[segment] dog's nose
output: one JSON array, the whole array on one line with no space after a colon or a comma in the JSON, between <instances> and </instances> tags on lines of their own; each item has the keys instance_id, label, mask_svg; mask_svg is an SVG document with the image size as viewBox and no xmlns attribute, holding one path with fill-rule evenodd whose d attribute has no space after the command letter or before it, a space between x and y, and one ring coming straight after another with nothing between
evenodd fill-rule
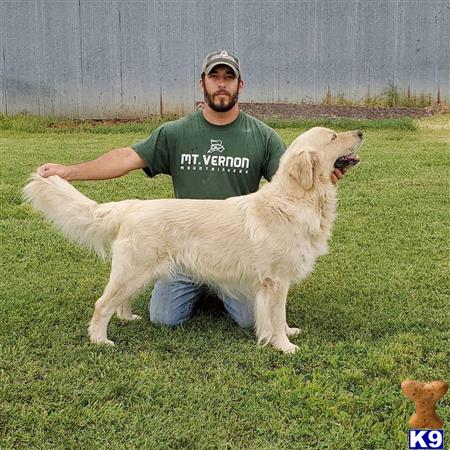
<instances>
[{"instance_id":1,"label":"dog's nose","mask_svg":"<svg viewBox=\"0 0 450 450\"><path fill-rule=\"evenodd\" d=\"M363 137L363 132L360 130L358 130L357 133L358 136L361 140Z\"/></svg>"}]
</instances>

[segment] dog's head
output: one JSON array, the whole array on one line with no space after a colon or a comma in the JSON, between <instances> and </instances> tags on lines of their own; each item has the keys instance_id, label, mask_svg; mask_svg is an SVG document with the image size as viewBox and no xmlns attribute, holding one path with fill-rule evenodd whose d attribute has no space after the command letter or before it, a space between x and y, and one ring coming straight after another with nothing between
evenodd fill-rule
<instances>
[{"instance_id":1,"label":"dog's head","mask_svg":"<svg viewBox=\"0 0 450 450\"><path fill-rule=\"evenodd\" d=\"M315 127L297 137L286 151L280 163L280 167L287 171L288 175L296 181L302 188L307 190L312 188L314 184L320 180L329 180L333 168L348 168L353 167L359 163L358 150L361 145L363 140L363 136L362 132L358 130L339 133L327 128L319 127Z\"/></svg>"}]
</instances>

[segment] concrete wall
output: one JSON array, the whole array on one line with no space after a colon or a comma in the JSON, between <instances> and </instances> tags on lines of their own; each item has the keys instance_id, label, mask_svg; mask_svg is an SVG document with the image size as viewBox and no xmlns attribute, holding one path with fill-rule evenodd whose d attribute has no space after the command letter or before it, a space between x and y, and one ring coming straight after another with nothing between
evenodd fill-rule
<instances>
[{"instance_id":1,"label":"concrete wall","mask_svg":"<svg viewBox=\"0 0 450 450\"><path fill-rule=\"evenodd\" d=\"M450 101L450 0L247 0L173 0L169 1L103 0L3 0L0 5L0 112L10 114L25 112L36 114L91 118L143 116L163 112L187 113L201 97L197 85L202 59L207 52L226 47L240 56L246 89L240 100L260 102L321 102L328 91L355 100L380 94L391 84L417 95L422 93Z\"/></svg>"}]
</instances>

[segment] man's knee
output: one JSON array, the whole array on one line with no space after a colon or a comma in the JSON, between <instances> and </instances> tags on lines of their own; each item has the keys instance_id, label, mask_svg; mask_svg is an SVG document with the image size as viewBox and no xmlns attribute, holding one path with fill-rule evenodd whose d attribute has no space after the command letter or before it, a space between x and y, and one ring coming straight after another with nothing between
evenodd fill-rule
<instances>
[{"instance_id":1,"label":"man's knee","mask_svg":"<svg viewBox=\"0 0 450 450\"><path fill-rule=\"evenodd\" d=\"M171 305L170 298L164 298L156 295L152 295L149 304L149 313L150 321L155 324L164 325L170 327L174 327L180 324L189 318L189 312L184 310L182 315L180 309L175 307L176 306Z\"/></svg>"},{"instance_id":2,"label":"man's knee","mask_svg":"<svg viewBox=\"0 0 450 450\"><path fill-rule=\"evenodd\" d=\"M250 328L254 326L254 313L253 302L246 298L237 299L225 296L222 298L225 307L228 313L233 320L242 328Z\"/></svg>"},{"instance_id":3,"label":"man's knee","mask_svg":"<svg viewBox=\"0 0 450 450\"><path fill-rule=\"evenodd\" d=\"M177 280L159 281L155 284L150 301L149 306L150 321L153 323L174 327L181 324L191 316L193 308L201 292L200 288L181 276Z\"/></svg>"},{"instance_id":4,"label":"man's knee","mask_svg":"<svg viewBox=\"0 0 450 450\"><path fill-rule=\"evenodd\" d=\"M180 324L184 322L187 318L183 318L175 315L174 314L170 314L166 311L161 311L156 308L152 308L152 302L150 301L149 309L149 313L150 321L155 324L162 325L170 327L175 327Z\"/></svg>"},{"instance_id":5,"label":"man's knee","mask_svg":"<svg viewBox=\"0 0 450 450\"><path fill-rule=\"evenodd\" d=\"M232 317L241 328L252 328L254 325L254 321L253 317L247 316L241 317L243 316L238 316L240 317Z\"/></svg>"}]
</instances>

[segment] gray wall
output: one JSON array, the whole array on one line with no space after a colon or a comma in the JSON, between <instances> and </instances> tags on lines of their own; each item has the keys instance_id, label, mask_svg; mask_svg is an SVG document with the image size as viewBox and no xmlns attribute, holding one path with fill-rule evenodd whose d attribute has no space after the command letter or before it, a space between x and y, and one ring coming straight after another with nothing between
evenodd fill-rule
<instances>
[{"instance_id":1,"label":"gray wall","mask_svg":"<svg viewBox=\"0 0 450 450\"><path fill-rule=\"evenodd\" d=\"M328 90L354 100L379 94L391 83L416 95L423 93L436 98L439 89L442 100L450 101L450 0L308 0L300 1L254 0L242 1L190 0L155 1L65 0L2 0L0 4L0 112L11 114L20 112L90 118L131 117L164 112L184 113L193 109L195 100L202 100L197 85L202 58L207 52L221 48L233 49L241 59L246 86L241 101L270 102L321 102Z\"/></svg>"}]
</instances>

